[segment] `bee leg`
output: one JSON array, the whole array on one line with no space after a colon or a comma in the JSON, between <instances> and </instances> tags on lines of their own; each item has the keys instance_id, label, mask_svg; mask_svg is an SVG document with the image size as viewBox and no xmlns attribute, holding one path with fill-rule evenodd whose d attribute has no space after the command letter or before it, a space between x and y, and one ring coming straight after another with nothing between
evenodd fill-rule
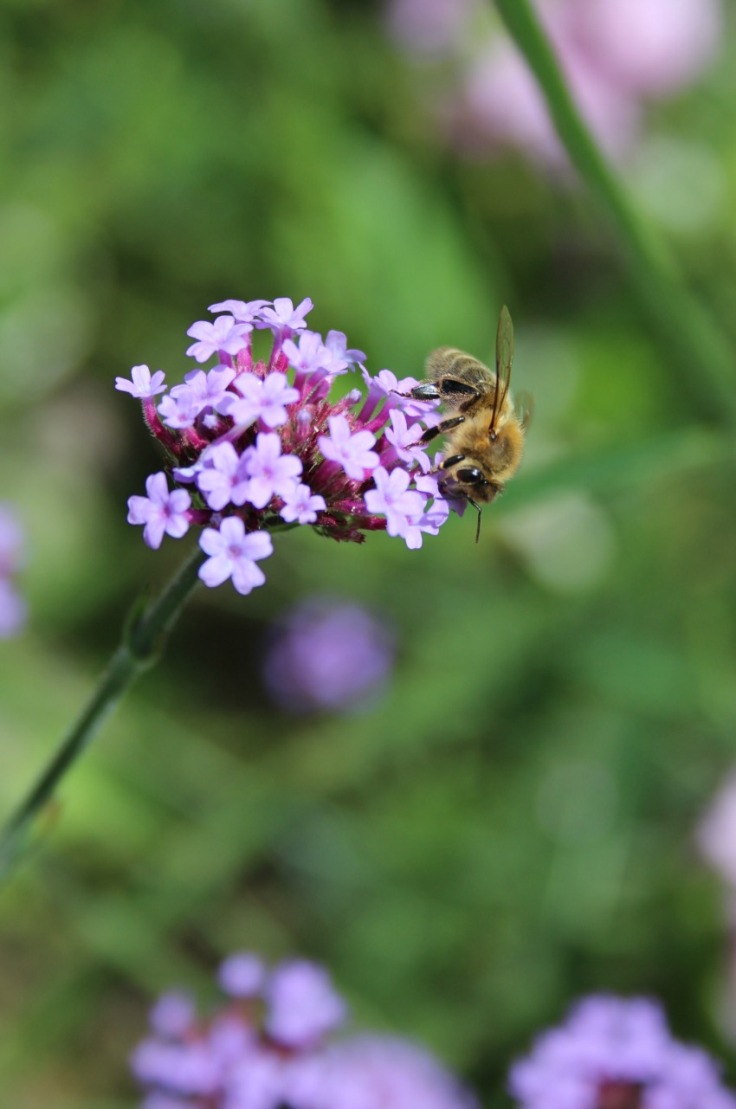
<instances>
[{"instance_id":1,"label":"bee leg","mask_svg":"<svg viewBox=\"0 0 736 1109\"><path fill-rule=\"evenodd\" d=\"M391 390L398 395L407 398L411 398L419 400L436 400L442 397L435 383L431 382L425 382L417 385L408 392L401 392L397 390Z\"/></svg>"},{"instance_id":2,"label":"bee leg","mask_svg":"<svg viewBox=\"0 0 736 1109\"><path fill-rule=\"evenodd\" d=\"M465 420L465 416L456 416L442 421L434 427L427 429L421 437L420 442L424 443L428 443L438 436L462 424Z\"/></svg>"},{"instance_id":3,"label":"bee leg","mask_svg":"<svg viewBox=\"0 0 736 1109\"><path fill-rule=\"evenodd\" d=\"M470 498L468 496L467 500L470 505L475 509L477 513L476 544L479 542L480 531L481 521L481 509L479 505Z\"/></svg>"},{"instance_id":4,"label":"bee leg","mask_svg":"<svg viewBox=\"0 0 736 1109\"><path fill-rule=\"evenodd\" d=\"M439 469L446 469L457 464L465 459L465 455L458 453L443 460Z\"/></svg>"}]
</instances>

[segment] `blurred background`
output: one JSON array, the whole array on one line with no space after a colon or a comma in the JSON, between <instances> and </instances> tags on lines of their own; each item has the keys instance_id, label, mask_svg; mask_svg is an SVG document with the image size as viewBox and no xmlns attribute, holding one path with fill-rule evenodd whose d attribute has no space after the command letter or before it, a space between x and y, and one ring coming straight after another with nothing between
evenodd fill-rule
<instances>
[{"instance_id":1,"label":"blurred background","mask_svg":"<svg viewBox=\"0 0 736 1109\"><path fill-rule=\"evenodd\" d=\"M499 306L509 304L518 336L513 382L536 400L523 471L485 516L477 547L473 519L454 519L419 552L379 534L361 546L331 544L304 528L279 538L264 588L243 599L228 587L196 594L157 668L143 678L68 781L0 900L0 1071L5 1103L15 1109L121 1109L137 1101L126 1063L155 992L175 983L208 993L211 969L225 952L244 948L323 960L350 1001L358 1024L422 1039L476 1088L487 1107L503 1106L507 1063L581 994L604 989L661 996L677 1035L712 1048L736 1074L727 996L723 891L699 855L694 830L736 756L734 467L725 412L720 422L698 364L679 374L666 336L653 331L621 264L619 244L561 154L489 5L451 0L269 0L64 2L5 0L0 6L0 418L2 494L26 527L27 565L17 580L30 610L25 631L0 643L0 806L15 804L91 691L135 596L159 588L183 557L187 540L150 552L126 521L126 500L160 464L134 401L113 391L114 377L143 362L177 382L187 369L185 329L223 298L313 297L312 329L342 329L372 369L419 376L428 350L449 342L490 361ZM668 242L695 293L734 338L736 191L734 13L710 0L635 24L646 3L575 7L560 0L544 9L574 87L649 227ZM365 610L339 642L375 636L353 667L373 681L324 696L281 697L279 677L301 657L282 648L285 631L309 598Z\"/></svg>"}]
</instances>

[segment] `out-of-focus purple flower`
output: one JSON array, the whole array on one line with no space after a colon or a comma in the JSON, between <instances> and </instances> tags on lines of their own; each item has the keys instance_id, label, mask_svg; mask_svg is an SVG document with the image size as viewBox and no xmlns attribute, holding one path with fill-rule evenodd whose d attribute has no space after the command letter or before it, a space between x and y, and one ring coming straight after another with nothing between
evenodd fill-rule
<instances>
[{"instance_id":1,"label":"out-of-focus purple flower","mask_svg":"<svg viewBox=\"0 0 736 1109\"><path fill-rule=\"evenodd\" d=\"M261 992L266 979L266 966L260 957L251 952L239 952L231 955L224 960L220 966L218 973L218 981L221 988L229 995L236 998L249 998L258 996Z\"/></svg>"},{"instance_id":2,"label":"out-of-focus purple flower","mask_svg":"<svg viewBox=\"0 0 736 1109\"><path fill-rule=\"evenodd\" d=\"M700 822L696 832L697 843L704 858L716 870L731 892L736 893L736 772L732 772L720 788Z\"/></svg>"},{"instance_id":3,"label":"out-of-focus purple flower","mask_svg":"<svg viewBox=\"0 0 736 1109\"><path fill-rule=\"evenodd\" d=\"M159 548L165 534L175 538L181 538L187 531L190 524L189 513L191 498L188 492L179 489L169 490L166 476L162 471L148 477L146 484L147 497L133 496L128 499L128 522L137 525L144 525L144 539L148 546L154 549Z\"/></svg>"},{"instance_id":4,"label":"out-of-focus purple flower","mask_svg":"<svg viewBox=\"0 0 736 1109\"><path fill-rule=\"evenodd\" d=\"M394 636L384 621L355 603L327 598L311 598L291 611L276 630L264 663L264 676L267 686L275 700L291 711L304 712L321 710L342 711L358 706L375 697L385 684L392 670L394 658Z\"/></svg>"},{"instance_id":5,"label":"out-of-focus purple flower","mask_svg":"<svg viewBox=\"0 0 736 1109\"><path fill-rule=\"evenodd\" d=\"M240 520L246 535L284 530L297 523L340 541L363 542L367 532L383 530L404 537L409 546L420 546L422 534L434 534L443 517L437 491L423 493L418 483L434 465L419 445L423 431L437 423L437 402L418 402L406 394L415 379L398 380L388 369L371 379L362 365L365 353L349 347L343 332L330 330L324 343L319 333L306 330L305 316L313 306L308 297L295 307L289 298L278 298L272 302L224 300L210 307L220 313L213 322L198 321L187 332L197 340L187 351L201 362L216 357L214 367L190 370L182 382L166 390L161 370L152 376L146 366L134 367L131 380L119 379L117 387L141 399L145 423L166 451L166 470L147 479L147 497L130 497L128 522L144 525L144 539L150 546L159 547L164 535L183 536L190 525L209 530L208 546L220 544L222 518ZM224 562L208 563L201 579L210 586L231 576L243 586L262 580L261 569L245 570L246 560L237 552L231 573L222 576ZM360 365L368 396L358 389L330 398L333 379L355 364ZM275 332L269 357L255 359L250 334L254 326ZM397 495L407 512L400 520L400 507L392 502L387 520L385 495L378 495L379 487ZM371 475L381 462L378 484Z\"/></svg>"},{"instance_id":6,"label":"out-of-focus purple flower","mask_svg":"<svg viewBox=\"0 0 736 1109\"><path fill-rule=\"evenodd\" d=\"M424 1049L417 1044L396 1037L375 1035L361 1035L332 1045L294 1071L289 1102L299 1109L477 1109L478 1104L472 1095Z\"/></svg>"},{"instance_id":7,"label":"out-of-focus purple flower","mask_svg":"<svg viewBox=\"0 0 736 1109\"><path fill-rule=\"evenodd\" d=\"M345 1022L346 1006L324 969L303 959L284 962L269 972L256 956L237 954L224 962L219 978L230 999L205 1020L192 1011L186 1023L179 1021L173 1031L169 1026L140 1043L131 1056L131 1069L146 1093L141 1109L477 1109L475 1101L437 1061L419 1046L395 1037L361 1035L329 1042L333 1033ZM153 1012L170 1004L162 1000Z\"/></svg>"},{"instance_id":8,"label":"out-of-focus purple flower","mask_svg":"<svg viewBox=\"0 0 736 1109\"><path fill-rule=\"evenodd\" d=\"M642 112L648 100L669 96L696 80L715 56L723 26L722 0L536 0L535 4L583 116L610 155L619 159L628 153L638 136ZM568 163L533 77L513 46L489 26L484 35L472 0L389 0L388 27L401 44L417 52L442 52L457 62L445 70L455 75L437 99L446 107L448 137L469 147L516 145L533 160L552 170L568 169Z\"/></svg>"},{"instance_id":9,"label":"out-of-focus purple flower","mask_svg":"<svg viewBox=\"0 0 736 1109\"><path fill-rule=\"evenodd\" d=\"M270 556L273 550L271 537L262 531L246 534L243 521L238 517L228 517L221 521L219 530L207 527L200 537L200 546L209 557L200 568L199 577L207 586L214 587L231 578L235 588L239 593L246 595L265 582L265 576L255 562Z\"/></svg>"},{"instance_id":10,"label":"out-of-focus purple flower","mask_svg":"<svg viewBox=\"0 0 736 1109\"><path fill-rule=\"evenodd\" d=\"M307 960L294 960L280 964L269 978L266 989L268 1012L265 1024L266 1032L274 1041L291 1048L301 1048L314 1045L342 1024L346 1015L345 1003L335 990L325 969Z\"/></svg>"},{"instance_id":11,"label":"out-of-focus purple flower","mask_svg":"<svg viewBox=\"0 0 736 1109\"><path fill-rule=\"evenodd\" d=\"M176 990L172 990L160 996L149 1015L149 1021L153 1031L164 1038L177 1038L184 1034L194 1019L196 1011L194 1001L189 994Z\"/></svg>"},{"instance_id":12,"label":"out-of-focus purple flower","mask_svg":"<svg viewBox=\"0 0 736 1109\"><path fill-rule=\"evenodd\" d=\"M146 399L165 391L165 373L159 369L152 375L148 365L133 366L131 372L131 380L118 376L115 380L115 388L121 391L127 392L138 399Z\"/></svg>"},{"instance_id":13,"label":"out-of-focus purple flower","mask_svg":"<svg viewBox=\"0 0 736 1109\"><path fill-rule=\"evenodd\" d=\"M624 999L603 995L585 999L575 1007L565 1024L541 1035L529 1056L513 1065L508 1089L522 1109L608 1109L612 1106L636 1109L736 1109L736 1099L721 1083L718 1068L703 1051L678 1043L670 1034L661 1006L647 998Z\"/></svg>"},{"instance_id":14,"label":"out-of-focus purple flower","mask_svg":"<svg viewBox=\"0 0 736 1109\"><path fill-rule=\"evenodd\" d=\"M22 566L25 560L25 537L23 529L15 512L9 504L0 502L0 639L9 638L17 634L23 627L27 618L27 606L11 579Z\"/></svg>"}]
</instances>

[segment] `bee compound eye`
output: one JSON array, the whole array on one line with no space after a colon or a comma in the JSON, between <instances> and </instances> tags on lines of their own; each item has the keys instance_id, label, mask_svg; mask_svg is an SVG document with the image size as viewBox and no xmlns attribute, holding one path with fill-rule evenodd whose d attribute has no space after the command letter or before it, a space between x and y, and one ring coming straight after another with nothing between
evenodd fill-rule
<instances>
[{"instance_id":1,"label":"bee compound eye","mask_svg":"<svg viewBox=\"0 0 736 1109\"><path fill-rule=\"evenodd\" d=\"M456 476L459 481L467 485L478 485L485 484L486 480L478 467L464 467L456 470Z\"/></svg>"}]
</instances>

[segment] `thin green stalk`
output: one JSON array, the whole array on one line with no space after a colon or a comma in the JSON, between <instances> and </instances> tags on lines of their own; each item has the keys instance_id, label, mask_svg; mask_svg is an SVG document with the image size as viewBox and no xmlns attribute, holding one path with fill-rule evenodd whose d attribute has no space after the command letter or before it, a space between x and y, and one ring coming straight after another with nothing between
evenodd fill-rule
<instances>
[{"instance_id":1,"label":"thin green stalk","mask_svg":"<svg viewBox=\"0 0 736 1109\"><path fill-rule=\"evenodd\" d=\"M25 835L35 819L52 797L61 780L89 745L124 694L140 674L157 661L166 637L198 582L198 570L205 557L200 549L196 548L157 598L141 611L135 614L124 629L120 645L116 648L91 699L65 737L27 795L17 807L0 831L0 877L8 870L17 856Z\"/></svg>"},{"instance_id":2,"label":"thin green stalk","mask_svg":"<svg viewBox=\"0 0 736 1109\"><path fill-rule=\"evenodd\" d=\"M580 114L563 77L555 55L529 0L494 0L506 26L539 83L555 127L571 161L608 218L627 261L633 285L651 321L668 346L673 368L679 372L680 384L693 412L708 420L731 423L736 417L736 357L729 339L685 287L676 266L663 242L640 216L622 184L605 159Z\"/></svg>"}]
</instances>

